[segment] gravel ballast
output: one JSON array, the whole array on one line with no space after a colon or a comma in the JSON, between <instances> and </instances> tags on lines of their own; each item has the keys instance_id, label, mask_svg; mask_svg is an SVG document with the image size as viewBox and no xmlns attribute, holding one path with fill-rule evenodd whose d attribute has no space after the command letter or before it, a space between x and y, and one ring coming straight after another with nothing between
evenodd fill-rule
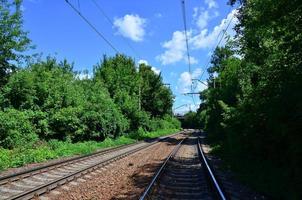
<instances>
[{"instance_id":1,"label":"gravel ballast","mask_svg":"<svg viewBox=\"0 0 302 200\"><path fill-rule=\"evenodd\" d=\"M112 163L72 182L56 189L48 194L41 197L41 199L115 199L137 199L151 180L153 175L162 162L169 154L173 149L179 140L179 136L170 139L160 142L147 148L133 154L127 157Z\"/></svg>"}]
</instances>

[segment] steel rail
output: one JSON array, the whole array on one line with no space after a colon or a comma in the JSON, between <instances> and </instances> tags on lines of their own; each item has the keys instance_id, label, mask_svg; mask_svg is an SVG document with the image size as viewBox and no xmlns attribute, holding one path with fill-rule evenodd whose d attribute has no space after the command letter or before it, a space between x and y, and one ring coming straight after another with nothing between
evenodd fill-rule
<instances>
[{"instance_id":1,"label":"steel rail","mask_svg":"<svg viewBox=\"0 0 302 200\"><path fill-rule=\"evenodd\" d=\"M155 143L148 144L147 146L143 146L136 149L131 150L120 155L116 156L113 157L99 163L89 166L84 169L80 170L68 175L64 176L63 177L37 187L32 189L16 195L9 198L9 200L26 199L30 199L36 196L40 195L53 189L79 177L83 175L84 174L91 172L114 161L118 160L143 149L145 149L155 144L157 144L157 142L153 142Z\"/></svg>"},{"instance_id":2,"label":"steel rail","mask_svg":"<svg viewBox=\"0 0 302 200\"><path fill-rule=\"evenodd\" d=\"M52 163L42 166L36 167L16 173L0 177L0 186L12 182L17 181L23 178L30 177L30 176L45 172L49 170L60 166L60 167L77 162L83 160L102 155L133 146L134 146L143 142L145 141L141 141L131 144L130 144L114 147L104 149L99 151L84 155L71 158L57 162ZM167 137L170 137L182 133L180 132L174 134L163 137L160 137L152 139L149 141L154 141L164 139Z\"/></svg>"},{"instance_id":3,"label":"steel rail","mask_svg":"<svg viewBox=\"0 0 302 200\"><path fill-rule=\"evenodd\" d=\"M134 153L152 146L153 145L158 144L159 141L162 141L166 139L180 133L175 134L160 138L149 144L137 148L113 157L98 163L94 164L83 169L57 179L48 183L38 186L37 187L27 191L25 191L21 193L8 198L10 200L25 199L29 199L47 192L55 188L75 179L81 176L106 165L110 163L125 157Z\"/></svg>"},{"instance_id":4,"label":"steel rail","mask_svg":"<svg viewBox=\"0 0 302 200\"><path fill-rule=\"evenodd\" d=\"M155 183L165 168L167 164L171 157L175 155L179 149L184 140L188 139L187 138L187 137L183 139L182 139L173 150L168 156L155 175L150 183L145 190L143 194L140 198L140 200L144 200L150 192Z\"/></svg>"},{"instance_id":5,"label":"steel rail","mask_svg":"<svg viewBox=\"0 0 302 200\"><path fill-rule=\"evenodd\" d=\"M198 149L202 159L202 162L206 168L207 172L208 175L214 187L214 189L216 192L218 196L221 200L225 200L227 199L223 192L223 191L214 175L211 169L203 152L200 141L200 137L198 137Z\"/></svg>"},{"instance_id":6,"label":"steel rail","mask_svg":"<svg viewBox=\"0 0 302 200\"><path fill-rule=\"evenodd\" d=\"M4 176L0 177L0 186L3 185L7 184L9 182L13 182L18 180L22 178L24 178L41 173L45 172L50 169L52 169L59 166L61 167L66 165L71 164L77 161L85 160L85 158L91 158L95 156L98 156L118 150L136 145L137 144L141 143L142 142L137 142L139 143L136 143L115 147L104 149L100 151L94 152L93 153L80 156L78 156L68 159L56 162L42 166L36 167L26 170L17 173Z\"/></svg>"},{"instance_id":7,"label":"steel rail","mask_svg":"<svg viewBox=\"0 0 302 200\"><path fill-rule=\"evenodd\" d=\"M197 138L197 143L199 155L200 160L203 166L204 171L205 169L206 176L208 176L211 183L213 187L212 187L216 194L218 198L219 199L223 200L227 200L226 196L223 191L213 173L202 150L200 141L200 137ZM157 181L164 170L168 162L171 158L173 156L176 154L184 140L188 138L185 138L179 143L169 155L161 166L161 168L157 171L152 180L145 190L143 194L141 195L140 200L145 200L148 195L149 195L152 189L156 182Z\"/></svg>"},{"instance_id":8,"label":"steel rail","mask_svg":"<svg viewBox=\"0 0 302 200\"><path fill-rule=\"evenodd\" d=\"M40 195L68 182L73 180L83 175L106 165L110 163L125 157L129 155L152 146L153 145L158 144L158 142L163 141L167 139L172 136L183 133L183 131L177 133L162 137L160 137L149 140L151 143L139 147L125 152L105 160L91 165L70 174L61 177L48 183L41 185L31 189L9 197L6 199L30 199L38 195ZM112 148L105 150L101 152L96 152L89 155L82 156L74 158L60 162L60 164L56 163L51 165L51 167L47 166L37 167L40 169L36 173L36 168L32 170L27 170L22 176L22 172L18 173L17 175L19 179L16 179L16 181L36 174L49 171L58 167L63 167L69 164L73 164L76 161L81 160L85 160L86 157L89 158L97 156L101 156L114 151L126 149L128 147L134 146L143 142L134 143L134 144L119 146L121 147ZM11 181L6 182L11 184ZM8 177L14 177L13 176Z\"/></svg>"}]
</instances>

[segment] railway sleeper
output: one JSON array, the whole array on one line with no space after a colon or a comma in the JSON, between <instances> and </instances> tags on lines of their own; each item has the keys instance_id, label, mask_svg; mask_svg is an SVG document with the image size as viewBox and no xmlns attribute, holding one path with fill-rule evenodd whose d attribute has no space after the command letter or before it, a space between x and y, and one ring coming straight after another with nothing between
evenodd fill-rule
<instances>
[{"instance_id":1,"label":"railway sleeper","mask_svg":"<svg viewBox=\"0 0 302 200\"><path fill-rule=\"evenodd\" d=\"M180 200L187 199L192 199L190 200L197 199L211 199L211 200L213 199L209 197L211 196L208 191L201 191L192 193L192 192L175 191L173 190L159 190L158 194L166 199L182 199Z\"/></svg>"}]
</instances>

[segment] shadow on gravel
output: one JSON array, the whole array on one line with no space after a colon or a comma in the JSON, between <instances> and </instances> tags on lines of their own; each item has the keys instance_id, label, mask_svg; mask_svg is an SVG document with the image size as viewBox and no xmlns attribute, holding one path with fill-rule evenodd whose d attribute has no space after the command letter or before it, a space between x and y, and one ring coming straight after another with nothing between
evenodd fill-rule
<instances>
[{"instance_id":1,"label":"shadow on gravel","mask_svg":"<svg viewBox=\"0 0 302 200\"><path fill-rule=\"evenodd\" d=\"M135 173L133 174L131 178L133 187L135 188L134 191L121 192L119 195L113 198L110 199L115 200L122 200L137 199L139 198L141 194L151 181L155 172L158 170L162 162L162 160L159 160L159 159L154 162L146 164L137 169ZM137 191L141 191L142 192L137 192Z\"/></svg>"},{"instance_id":2,"label":"shadow on gravel","mask_svg":"<svg viewBox=\"0 0 302 200\"><path fill-rule=\"evenodd\" d=\"M131 179L131 185L133 186L133 190L131 191L121 191L119 195L113 198L110 199L115 200L121 200L138 199L142 193L151 181L154 175L158 170L161 165L165 159L163 160L157 159L152 162L153 163L148 163L138 168L132 176ZM170 137L163 141L158 141L161 142L165 143L168 145L173 145L177 144L180 140L175 138Z\"/></svg>"},{"instance_id":3,"label":"shadow on gravel","mask_svg":"<svg viewBox=\"0 0 302 200\"><path fill-rule=\"evenodd\" d=\"M132 176L131 179L131 184L134 190L130 191L120 191L120 194L110 199L113 200L121 200L138 199L148 185L151 181L154 175L158 170L165 159L161 160L160 159L156 159L151 163L146 164L138 168ZM158 142L165 143L168 145L175 145L182 140L171 137L169 137L166 139ZM149 143L156 141L153 139L146 139L145 142L151 142Z\"/></svg>"}]
</instances>

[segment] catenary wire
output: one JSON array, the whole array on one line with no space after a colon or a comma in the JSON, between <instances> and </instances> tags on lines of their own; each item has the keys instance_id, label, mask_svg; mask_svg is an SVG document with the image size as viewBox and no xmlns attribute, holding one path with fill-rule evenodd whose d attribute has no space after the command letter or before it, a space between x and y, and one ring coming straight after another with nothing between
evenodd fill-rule
<instances>
[{"instance_id":1,"label":"catenary wire","mask_svg":"<svg viewBox=\"0 0 302 200\"><path fill-rule=\"evenodd\" d=\"M64 1L75 11L73 12L76 12L92 29L109 45L116 53L120 53L119 52L109 40L105 38L105 36L90 22L87 18L83 16L81 12L76 8L67 0Z\"/></svg>"},{"instance_id":2,"label":"catenary wire","mask_svg":"<svg viewBox=\"0 0 302 200\"><path fill-rule=\"evenodd\" d=\"M115 26L113 21L110 18L101 7L99 3L98 4L96 0L91 0L96 7L100 14L104 16L109 23L113 26ZM122 38L125 43L133 52L138 58L143 58L140 55L128 41L124 38Z\"/></svg>"},{"instance_id":3,"label":"catenary wire","mask_svg":"<svg viewBox=\"0 0 302 200\"><path fill-rule=\"evenodd\" d=\"M218 43L214 46L210 52L212 52L213 53L215 49L219 46L224 37L224 36L230 25L233 20L234 16L234 14L229 21L225 29L221 30L217 37L217 40L222 32L222 35ZM205 74L206 68L207 70L209 63L210 65L211 58L211 56L207 61L204 69L201 75L199 80L201 80L203 76Z\"/></svg>"}]
</instances>

